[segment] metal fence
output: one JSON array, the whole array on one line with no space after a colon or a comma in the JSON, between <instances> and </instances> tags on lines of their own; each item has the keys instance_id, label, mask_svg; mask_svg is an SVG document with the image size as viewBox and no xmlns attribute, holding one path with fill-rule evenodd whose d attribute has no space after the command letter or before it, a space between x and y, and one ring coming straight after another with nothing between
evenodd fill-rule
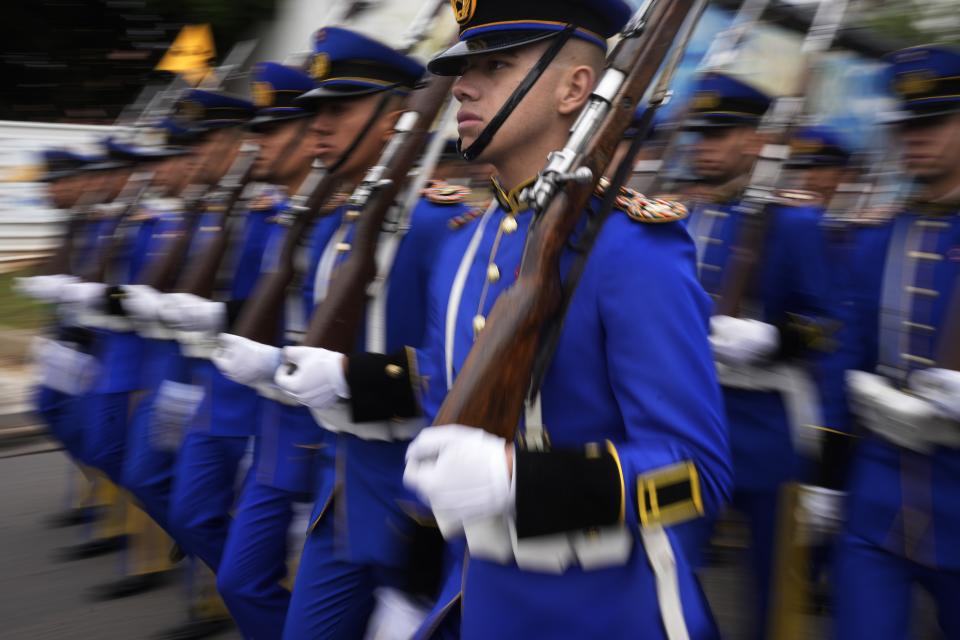
<instances>
[{"instance_id":1,"label":"metal fence","mask_svg":"<svg viewBox=\"0 0 960 640\"><path fill-rule=\"evenodd\" d=\"M49 147L64 147L83 153L97 154L101 147L99 143L113 132L113 127L106 126L0 121L0 271L12 269L46 255L56 247L63 230L64 213L53 208L47 197L45 185L36 181L41 169L40 152Z\"/></svg>"}]
</instances>

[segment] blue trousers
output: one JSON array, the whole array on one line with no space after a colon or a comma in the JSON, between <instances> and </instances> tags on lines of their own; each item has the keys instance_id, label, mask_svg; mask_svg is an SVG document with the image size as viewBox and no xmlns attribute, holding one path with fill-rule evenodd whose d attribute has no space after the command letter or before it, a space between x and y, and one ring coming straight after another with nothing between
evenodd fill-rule
<instances>
[{"instance_id":1,"label":"blue trousers","mask_svg":"<svg viewBox=\"0 0 960 640\"><path fill-rule=\"evenodd\" d=\"M310 494L296 494L256 482L256 473L250 472L247 477L228 536L217 578L218 590L244 637L265 640L282 637L284 624L291 597L290 592L279 583L287 576L287 560L288 554L287 535L293 515L292 503L296 501L306 502L310 500Z\"/></svg>"},{"instance_id":2,"label":"blue trousers","mask_svg":"<svg viewBox=\"0 0 960 640\"><path fill-rule=\"evenodd\" d=\"M869 638L873 640L906 640L911 634L910 610L912 601L912 588L915 583L925 588L936 602L938 622L945 637L950 640L960 639L960 571L939 570L917 564L904 557L894 554L850 533L844 533L839 540L835 555L834 600L836 638Z\"/></svg>"},{"instance_id":3,"label":"blue trousers","mask_svg":"<svg viewBox=\"0 0 960 640\"><path fill-rule=\"evenodd\" d=\"M374 605L373 591L380 583L374 569L337 559L333 514L327 514L308 537L303 550L283 634L284 640L321 639L338 639L351 640L362 637Z\"/></svg>"},{"instance_id":4,"label":"blue trousers","mask_svg":"<svg viewBox=\"0 0 960 640\"><path fill-rule=\"evenodd\" d=\"M137 497L148 515L171 535L168 517L176 452L160 450L152 446L150 438L150 424L156 393L155 391L144 397L135 409L131 418L130 433L123 469L123 485Z\"/></svg>"},{"instance_id":5,"label":"blue trousers","mask_svg":"<svg viewBox=\"0 0 960 640\"><path fill-rule=\"evenodd\" d=\"M754 636L758 638L765 637L772 581L774 553L776 545L778 507L778 495L773 491L736 490L734 494L732 505L747 517L751 535L750 550L750 566L754 581L755 592L753 600L757 605L754 612L755 630Z\"/></svg>"},{"instance_id":6,"label":"blue trousers","mask_svg":"<svg viewBox=\"0 0 960 640\"><path fill-rule=\"evenodd\" d=\"M107 393L93 393L82 398L85 429L83 440L84 462L106 474L113 483L122 485L122 473L128 433L130 398L130 391Z\"/></svg>"},{"instance_id":7,"label":"blue trousers","mask_svg":"<svg viewBox=\"0 0 960 640\"><path fill-rule=\"evenodd\" d=\"M84 418L83 414L82 397L69 395L41 385L36 392L36 403L37 410L55 439L61 443L71 458L78 461L83 459L84 452L83 448Z\"/></svg>"},{"instance_id":8,"label":"blue trousers","mask_svg":"<svg viewBox=\"0 0 960 640\"><path fill-rule=\"evenodd\" d=\"M214 573L218 572L222 555L231 521L230 510L234 504L236 477L239 463L246 449L247 437L213 436L205 432L191 431L185 437L176 460L169 515L169 524L172 535L186 552L200 558Z\"/></svg>"}]
</instances>

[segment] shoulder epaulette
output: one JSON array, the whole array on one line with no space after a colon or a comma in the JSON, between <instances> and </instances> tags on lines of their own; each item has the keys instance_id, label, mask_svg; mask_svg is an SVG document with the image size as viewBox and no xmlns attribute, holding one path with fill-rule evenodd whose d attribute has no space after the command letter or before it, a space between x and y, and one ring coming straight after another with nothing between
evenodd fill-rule
<instances>
[{"instance_id":1,"label":"shoulder epaulette","mask_svg":"<svg viewBox=\"0 0 960 640\"><path fill-rule=\"evenodd\" d=\"M463 203L470 194L472 190L465 186L453 184L440 180L432 180L421 192L422 196L430 202L437 204L454 204Z\"/></svg>"},{"instance_id":2,"label":"shoulder epaulette","mask_svg":"<svg viewBox=\"0 0 960 640\"><path fill-rule=\"evenodd\" d=\"M877 206L861 210L851 217L850 221L852 225L861 226L881 226L889 221L898 214L898 208L891 206Z\"/></svg>"},{"instance_id":3,"label":"shoulder epaulette","mask_svg":"<svg viewBox=\"0 0 960 640\"><path fill-rule=\"evenodd\" d=\"M472 208L465 214L453 217L448 220L448 227L453 230L456 230L466 225L472 221L482 216L488 207L488 205Z\"/></svg>"},{"instance_id":4,"label":"shoulder epaulette","mask_svg":"<svg viewBox=\"0 0 960 640\"><path fill-rule=\"evenodd\" d=\"M780 203L793 206L811 204L820 200L820 196L813 192L805 190L793 189L781 189L776 192L775 196Z\"/></svg>"},{"instance_id":5,"label":"shoulder epaulette","mask_svg":"<svg viewBox=\"0 0 960 640\"><path fill-rule=\"evenodd\" d=\"M648 197L626 187L622 187L615 201L615 206L626 214L634 221L646 223L663 223L681 220L687 217L688 213L687 207L677 201L665 199ZM595 192L597 196L602 196L609 186L609 181L605 178L601 178Z\"/></svg>"}]
</instances>

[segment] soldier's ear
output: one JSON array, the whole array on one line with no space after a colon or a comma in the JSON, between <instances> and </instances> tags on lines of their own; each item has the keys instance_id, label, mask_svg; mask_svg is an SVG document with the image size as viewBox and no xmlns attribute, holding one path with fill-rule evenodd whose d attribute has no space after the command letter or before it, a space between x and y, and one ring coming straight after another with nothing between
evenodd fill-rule
<instances>
[{"instance_id":1,"label":"soldier's ear","mask_svg":"<svg viewBox=\"0 0 960 640\"><path fill-rule=\"evenodd\" d=\"M382 138L385 143L391 136L395 126L400 117L404 113L404 109L397 109L387 113L381 120L382 126Z\"/></svg>"},{"instance_id":2,"label":"soldier's ear","mask_svg":"<svg viewBox=\"0 0 960 640\"><path fill-rule=\"evenodd\" d=\"M578 113L585 105L593 90L598 78L595 70L587 65L576 65L567 70L563 81L559 84L557 92L557 110L562 115L569 115Z\"/></svg>"}]
</instances>

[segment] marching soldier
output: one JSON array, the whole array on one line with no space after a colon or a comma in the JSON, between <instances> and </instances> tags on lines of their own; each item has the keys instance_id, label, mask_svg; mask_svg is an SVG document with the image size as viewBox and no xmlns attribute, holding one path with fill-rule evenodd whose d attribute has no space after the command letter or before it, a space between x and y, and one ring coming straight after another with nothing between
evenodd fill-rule
<instances>
[{"instance_id":1,"label":"marching soldier","mask_svg":"<svg viewBox=\"0 0 960 640\"><path fill-rule=\"evenodd\" d=\"M774 555L778 544L790 544L786 526L778 521L780 498L790 483L813 481L820 433L826 426L836 430L843 425L823 423L825 418L839 419L843 412L827 410L817 391L818 372L826 357L820 349L830 325L832 309L824 237L820 227L821 210L801 195L781 193L782 205L767 208L756 287L746 304L750 318L715 315L711 320L711 340L723 390L736 480L732 506L747 516L750 532L751 565L755 588L755 638L768 635L768 612L774 585ZM732 76L708 71L697 82L686 127L700 135L691 151L691 164L696 176L709 185L713 201L695 208L687 225L696 244L700 282L716 303L728 293L733 256L748 224L747 213L737 205L764 141L756 128L772 102L763 92Z\"/></svg>"},{"instance_id":2,"label":"marching soldier","mask_svg":"<svg viewBox=\"0 0 960 640\"><path fill-rule=\"evenodd\" d=\"M960 522L956 502L960 487L960 377L956 349L960 339L957 300L960 278L960 101L956 87L960 66L960 52L946 47L915 47L889 55L891 88L898 101L895 134L902 149L903 166L916 185L912 199L891 221L863 221L848 267L853 270L858 337L856 370L848 374L851 407L865 430L857 441L850 470L845 524L836 552L835 627L836 637L908 638L911 634L912 585L918 584L930 593L937 606L937 618L944 637L960 639Z\"/></svg>"},{"instance_id":3,"label":"marching soldier","mask_svg":"<svg viewBox=\"0 0 960 640\"><path fill-rule=\"evenodd\" d=\"M404 481L429 504L447 540L458 546L464 530L469 552L462 571L450 576L451 598L440 598L426 634L454 610L462 612L461 634L466 638L517 637L662 637L710 637L716 632L689 561L703 537L686 525L715 514L728 494L731 479L721 402L707 342L709 302L696 279L693 244L681 223L683 207L625 191L599 233L581 272L539 400L528 407L525 442L549 443L543 451L456 424L424 429L407 448ZM315 408L329 406L336 396L348 398L354 415L371 421L421 413L429 422L458 374L497 297L514 282L534 215L526 196L549 152L561 148L604 67L606 40L626 24L631 8L617 0L541 2L483 0L454 4L462 41L430 61L433 73L459 76L452 92L461 104L458 119L463 154L497 169L496 199L486 213L455 231L438 256L429 294L427 335L420 350L346 355L323 351L297 356L298 370L293 376L281 369L276 381ZM306 394L294 388L294 375L330 392ZM560 260L564 276L577 258L569 245Z\"/></svg>"},{"instance_id":4,"label":"marching soldier","mask_svg":"<svg viewBox=\"0 0 960 640\"><path fill-rule=\"evenodd\" d=\"M257 440L256 467L245 485L230 534L218 583L246 636L255 637L339 637L362 637L374 600L374 591L404 611L421 609L403 590L420 597L420 590L405 582L408 559L406 539L417 527L403 509L404 502L413 502L401 482L404 450L420 423L356 424L343 413L313 416L297 401L322 391L313 378L293 376L287 388L297 394L293 397L273 391L265 406ZM341 177L343 189L353 188L377 160L409 94L425 71L421 64L376 41L346 29L330 27L317 32L311 69L318 87L297 101L311 110L312 152ZM383 290L384 312L372 302L366 333L383 332L379 337L395 348L420 342L424 330L427 277L453 217L467 213L461 204L466 190L434 185L414 209L409 230L403 235ZM308 310L321 303L338 266L348 256L357 218L342 205L318 222L311 238L303 308ZM228 347L217 362L229 376L256 383L249 370L261 371L261 382L270 380L280 360L279 348L249 345L236 336L222 336ZM314 501L314 510L291 597L278 583L284 577L285 541L295 502ZM286 347L285 354L295 364L315 351L305 347ZM411 633L420 618L406 625ZM395 613L388 624L401 624Z\"/></svg>"}]
</instances>

